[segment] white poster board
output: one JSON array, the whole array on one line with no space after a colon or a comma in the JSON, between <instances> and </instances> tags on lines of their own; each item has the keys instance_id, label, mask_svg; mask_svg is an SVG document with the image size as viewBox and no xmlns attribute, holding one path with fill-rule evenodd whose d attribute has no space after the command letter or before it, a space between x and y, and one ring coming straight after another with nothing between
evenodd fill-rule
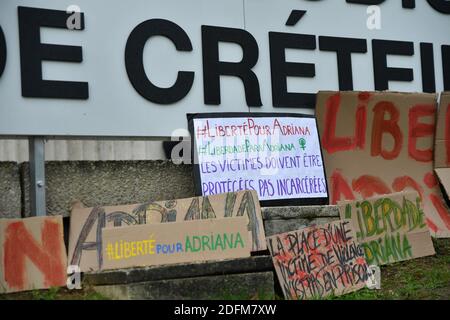
<instances>
[{"instance_id":1,"label":"white poster board","mask_svg":"<svg viewBox=\"0 0 450 320\"><path fill-rule=\"evenodd\" d=\"M291 203L302 204L321 204L326 203L328 194L317 127L315 118L306 115L294 114L265 114L261 113L249 114L224 114L197 114L188 116L193 145L194 170L197 192L204 196L242 190L256 190L261 201L277 203L281 200L287 200Z\"/></svg>"}]
</instances>

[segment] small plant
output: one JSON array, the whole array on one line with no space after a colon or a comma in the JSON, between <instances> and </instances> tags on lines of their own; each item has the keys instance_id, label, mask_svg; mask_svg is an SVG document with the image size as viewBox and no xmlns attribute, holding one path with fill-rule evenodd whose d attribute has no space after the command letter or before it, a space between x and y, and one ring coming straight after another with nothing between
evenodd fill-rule
<instances>
[{"instance_id":1,"label":"small plant","mask_svg":"<svg viewBox=\"0 0 450 320\"><path fill-rule=\"evenodd\" d=\"M56 300L60 289L59 287L52 287L47 290L33 290L32 293L32 299L35 300Z\"/></svg>"}]
</instances>

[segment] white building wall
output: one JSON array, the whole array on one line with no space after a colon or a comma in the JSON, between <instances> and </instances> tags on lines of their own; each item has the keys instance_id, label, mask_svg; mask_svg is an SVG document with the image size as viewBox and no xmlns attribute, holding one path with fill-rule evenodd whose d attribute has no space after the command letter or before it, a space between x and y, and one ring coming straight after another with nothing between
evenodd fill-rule
<instances>
[{"instance_id":1,"label":"white building wall","mask_svg":"<svg viewBox=\"0 0 450 320\"><path fill-rule=\"evenodd\" d=\"M47 161L79 161L83 160L94 161L121 160L156 160L165 159L165 157L161 141L128 141L122 140L118 141L108 140L47 140L45 147L45 156ZM0 161L8 161L21 162L28 161L28 141L25 139L0 139Z\"/></svg>"}]
</instances>

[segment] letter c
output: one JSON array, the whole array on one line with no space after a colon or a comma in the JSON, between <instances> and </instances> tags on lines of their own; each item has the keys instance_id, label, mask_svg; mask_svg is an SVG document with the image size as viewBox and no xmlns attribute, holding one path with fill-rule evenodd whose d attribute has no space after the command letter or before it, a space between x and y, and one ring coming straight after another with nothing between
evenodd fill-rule
<instances>
[{"instance_id":1,"label":"letter c","mask_svg":"<svg viewBox=\"0 0 450 320\"><path fill-rule=\"evenodd\" d=\"M0 77L1 77L5 67L6 63L7 52L6 49L6 43L5 39L1 26L0 27Z\"/></svg>"},{"instance_id":2,"label":"letter c","mask_svg":"<svg viewBox=\"0 0 450 320\"><path fill-rule=\"evenodd\" d=\"M150 38L154 36L163 36L171 40L174 44L177 51L192 51L192 44L186 32L179 26L171 21L160 19L153 19L142 22L130 34L126 44L125 55L125 64L127 73L130 81L136 91L144 98L152 102L165 105L174 103L184 98L188 93L193 85L194 77L194 72L183 71L179 71L177 79L174 85L169 88L160 88L151 83L146 74L143 63L143 53L145 45Z\"/></svg>"},{"instance_id":3,"label":"letter c","mask_svg":"<svg viewBox=\"0 0 450 320\"><path fill-rule=\"evenodd\" d=\"M444 14L450 14L450 3L449 1L441 0L427 0L431 7L437 11Z\"/></svg>"}]
</instances>

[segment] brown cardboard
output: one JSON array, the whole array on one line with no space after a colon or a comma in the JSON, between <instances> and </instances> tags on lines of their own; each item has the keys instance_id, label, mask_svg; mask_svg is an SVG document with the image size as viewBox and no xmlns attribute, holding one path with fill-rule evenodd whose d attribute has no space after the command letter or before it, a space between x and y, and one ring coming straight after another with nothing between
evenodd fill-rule
<instances>
[{"instance_id":1,"label":"brown cardboard","mask_svg":"<svg viewBox=\"0 0 450 320\"><path fill-rule=\"evenodd\" d=\"M435 143L435 161L434 159L435 164L435 168L447 168L447 163L446 146L446 141L444 140L436 140Z\"/></svg>"},{"instance_id":2,"label":"brown cardboard","mask_svg":"<svg viewBox=\"0 0 450 320\"><path fill-rule=\"evenodd\" d=\"M251 245L247 228L248 223L245 217L236 217L228 219L212 219L161 224L150 224L116 228L104 228L103 233L103 252L104 262L103 269L115 269L135 267L163 265L192 262L202 262L212 260L223 260L237 258L249 257Z\"/></svg>"},{"instance_id":3,"label":"brown cardboard","mask_svg":"<svg viewBox=\"0 0 450 320\"><path fill-rule=\"evenodd\" d=\"M246 216L248 223L248 232L251 240L253 252L266 249L266 244L260 205L255 191L241 191L241 192L202 197L191 198L131 205L90 208L74 208L71 215L71 224L69 240L69 262L74 265L79 265L82 271L99 270L102 264L102 242L101 238L102 228L98 228L98 220L102 221L101 226L105 227L122 226L141 224L156 224L168 222L178 222L214 218L224 218L240 216Z\"/></svg>"},{"instance_id":4,"label":"brown cardboard","mask_svg":"<svg viewBox=\"0 0 450 320\"><path fill-rule=\"evenodd\" d=\"M450 199L450 92L441 93L436 132L435 151L435 171L446 192L448 199Z\"/></svg>"},{"instance_id":5,"label":"brown cardboard","mask_svg":"<svg viewBox=\"0 0 450 320\"><path fill-rule=\"evenodd\" d=\"M337 296L352 292L364 288L371 272L365 260L363 248L356 242L355 234L350 220L342 220L328 224L306 228L273 236L267 238L267 244L272 256L277 276L286 299L293 300L303 300L311 298L322 298L333 294Z\"/></svg>"},{"instance_id":6,"label":"brown cardboard","mask_svg":"<svg viewBox=\"0 0 450 320\"><path fill-rule=\"evenodd\" d=\"M441 194L439 186L433 172L434 137L437 107L435 94L414 94L386 92L318 92L316 110L324 160L327 176L331 203L335 204L341 200L354 200L367 198L376 195L387 194L409 190L415 190L419 192L423 200L425 215L433 237L450 237L450 214Z\"/></svg>"},{"instance_id":7,"label":"brown cardboard","mask_svg":"<svg viewBox=\"0 0 450 320\"><path fill-rule=\"evenodd\" d=\"M447 194L447 196L450 200L450 168L439 168L435 169L436 174L438 177L440 182L443 186Z\"/></svg>"},{"instance_id":8,"label":"brown cardboard","mask_svg":"<svg viewBox=\"0 0 450 320\"><path fill-rule=\"evenodd\" d=\"M67 263L66 250L63 239L63 230L62 217L36 217L24 219L0 219L0 293L5 293L23 291L38 289L44 289L55 286L62 286L66 285L67 273L66 275Z\"/></svg>"},{"instance_id":9,"label":"brown cardboard","mask_svg":"<svg viewBox=\"0 0 450 320\"><path fill-rule=\"evenodd\" d=\"M341 219L351 219L358 241L364 249L366 260L369 265L383 265L436 254L435 252L429 230L426 224L426 220L421 199L418 193L414 191L405 192L373 197L368 199L355 201L343 201L338 203Z\"/></svg>"}]
</instances>

